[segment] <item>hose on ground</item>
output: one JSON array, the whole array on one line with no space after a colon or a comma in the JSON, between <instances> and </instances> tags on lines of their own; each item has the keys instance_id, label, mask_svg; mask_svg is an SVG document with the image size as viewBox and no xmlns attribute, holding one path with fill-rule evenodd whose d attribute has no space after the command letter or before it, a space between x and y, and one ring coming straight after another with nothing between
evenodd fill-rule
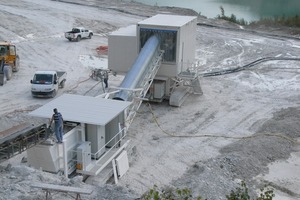
<instances>
[{"instance_id":1,"label":"hose on ground","mask_svg":"<svg viewBox=\"0 0 300 200\"><path fill-rule=\"evenodd\" d=\"M261 58L245 65L244 66L240 66L233 68L217 71L211 72L207 72L202 74L203 77L216 76L232 73L238 72L244 70L245 70L260 63L269 61L274 60L285 60L300 61L300 58L296 58L282 57L264 57L266 58Z\"/></svg>"},{"instance_id":2,"label":"hose on ground","mask_svg":"<svg viewBox=\"0 0 300 200\"><path fill-rule=\"evenodd\" d=\"M163 129L158 121L158 120L154 113L150 104L149 102L148 104L147 104L151 113L152 117L156 124L159 129L165 134L170 137L187 138L216 138L235 139L239 140L244 139L251 139L264 136L267 136L280 138L296 144L300 145L300 142L290 137L277 133L260 133L255 135L247 136L236 136L218 135L212 134L194 135L186 135L188 134L176 135L175 133L171 133Z\"/></svg>"}]
</instances>

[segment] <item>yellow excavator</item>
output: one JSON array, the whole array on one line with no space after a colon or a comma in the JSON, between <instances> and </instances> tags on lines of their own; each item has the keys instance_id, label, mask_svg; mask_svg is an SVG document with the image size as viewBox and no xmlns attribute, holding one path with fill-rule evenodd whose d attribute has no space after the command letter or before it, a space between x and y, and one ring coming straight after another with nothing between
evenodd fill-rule
<instances>
[{"instance_id":1,"label":"yellow excavator","mask_svg":"<svg viewBox=\"0 0 300 200\"><path fill-rule=\"evenodd\" d=\"M7 70L6 71L6 77L8 81L11 78L12 74L12 72L17 72L19 69L19 57L17 53L16 46L10 42L4 41L0 41L0 60L3 60Z\"/></svg>"}]
</instances>

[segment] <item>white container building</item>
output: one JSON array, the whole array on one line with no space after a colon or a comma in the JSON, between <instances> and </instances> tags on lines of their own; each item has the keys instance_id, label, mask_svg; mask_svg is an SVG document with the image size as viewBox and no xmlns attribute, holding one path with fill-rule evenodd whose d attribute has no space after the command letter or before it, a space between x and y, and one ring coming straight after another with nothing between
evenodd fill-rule
<instances>
[{"instance_id":1,"label":"white container building","mask_svg":"<svg viewBox=\"0 0 300 200\"><path fill-rule=\"evenodd\" d=\"M196 36L197 16L184 16L159 14L137 23L136 27L133 25L118 30L109 35L108 40L108 68L117 73L118 74L126 74L131 68L136 59L137 60L142 49L151 36L156 35L160 41L160 49L163 53L157 71L153 70L151 67L147 67L151 72L151 70L155 71L153 82L149 88L147 98L151 101L157 101L159 102L165 99L173 98L170 103L171 105L180 106L184 99L190 91L190 89L193 89L194 93L202 93L199 81L197 72L195 72L195 46ZM183 81L188 84L184 84L189 87L175 89L182 85Z\"/></svg>"}]
</instances>

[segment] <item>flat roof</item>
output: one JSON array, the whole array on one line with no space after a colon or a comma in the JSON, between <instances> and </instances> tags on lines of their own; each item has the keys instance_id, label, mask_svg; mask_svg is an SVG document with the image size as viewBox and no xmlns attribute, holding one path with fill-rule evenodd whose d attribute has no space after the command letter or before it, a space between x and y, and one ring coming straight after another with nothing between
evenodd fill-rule
<instances>
[{"instance_id":1,"label":"flat roof","mask_svg":"<svg viewBox=\"0 0 300 200\"><path fill-rule=\"evenodd\" d=\"M28 114L31 116L46 118L51 118L53 114L53 109L57 108L62 115L65 121L69 121L89 124L98 125L104 126L126 109L132 102L123 101L108 99L86 96L70 94L63 94L52 101L33 111Z\"/></svg>"},{"instance_id":2,"label":"flat roof","mask_svg":"<svg viewBox=\"0 0 300 200\"><path fill-rule=\"evenodd\" d=\"M35 74L47 74L51 73L52 74L56 73L56 71L50 70L39 70L41 71L36 71Z\"/></svg>"},{"instance_id":3,"label":"flat roof","mask_svg":"<svg viewBox=\"0 0 300 200\"><path fill-rule=\"evenodd\" d=\"M122 27L117 30L112 32L110 35L118 35L125 36L123 35L130 36L136 36L136 25L130 25L126 27Z\"/></svg>"},{"instance_id":4,"label":"flat roof","mask_svg":"<svg viewBox=\"0 0 300 200\"><path fill-rule=\"evenodd\" d=\"M0 44L1 45L15 45L10 42L6 41L1 41Z\"/></svg>"},{"instance_id":5,"label":"flat roof","mask_svg":"<svg viewBox=\"0 0 300 200\"><path fill-rule=\"evenodd\" d=\"M138 23L140 25L144 25L163 26L180 27L182 26L197 18L196 16L187 16L171 15L163 14L159 14L144 20Z\"/></svg>"}]
</instances>

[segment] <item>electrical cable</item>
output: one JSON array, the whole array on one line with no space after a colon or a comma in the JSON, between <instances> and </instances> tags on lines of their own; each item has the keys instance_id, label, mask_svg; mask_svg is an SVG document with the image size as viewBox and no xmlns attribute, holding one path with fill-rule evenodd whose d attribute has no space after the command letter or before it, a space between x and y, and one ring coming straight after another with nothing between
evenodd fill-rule
<instances>
[{"instance_id":1,"label":"electrical cable","mask_svg":"<svg viewBox=\"0 0 300 200\"><path fill-rule=\"evenodd\" d=\"M90 79L92 78L90 76L89 78L84 80L77 83L76 86L69 90L71 91L78 87L79 85L80 84L89 80Z\"/></svg>"},{"instance_id":2,"label":"electrical cable","mask_svg":"<svg viewBox=\"0 0 300 200\"><path fill-rule=\"evenodd\" d=\"M274 60L287 60L300 61L300 58L296 58L280 57L264 57L266 58L261 58L245 65L244 66L240 66L230 69L223 70L214 72L210 72L204 73L201 75L204 77L215 76L227 74L232 73L238 72L244 70L245 70L260 63L269 61Z\"/></svg>"},{"instance_id":3,"label":"electrical cable","mask_svg":"<svg viewBox=\"0 0 300 200\"><path fill-rule=\"evenodd\" d=\"M100 81L98 82L87 91L84 93L84 96L95 87L100 83L101 83ZM104 84L102 84L102 85L103 85Z\"/></svg>"},{"instance_id":4,"label":"electrical cable","mask_svg":"<svg viewBox=\"0 0 300 200\"><path fill-rule=\"evenodd\" d=\"M256 135L246 136L240 136L242 137L235 136L217 135L212 134L196 135L175 135L174 133L170 133L164 130L159 123L154 113L150 104L149 102L148 104L147 104L154 120L159 129L164 133L170 137L187 138L216 138L235 139L239 140L244 139L252 139L257 137L266 136L277 137L288 141L296 144L300 145L300 142L292 138L281 134L275 133L260 133Z\"/></svg>"}]
</instances>

